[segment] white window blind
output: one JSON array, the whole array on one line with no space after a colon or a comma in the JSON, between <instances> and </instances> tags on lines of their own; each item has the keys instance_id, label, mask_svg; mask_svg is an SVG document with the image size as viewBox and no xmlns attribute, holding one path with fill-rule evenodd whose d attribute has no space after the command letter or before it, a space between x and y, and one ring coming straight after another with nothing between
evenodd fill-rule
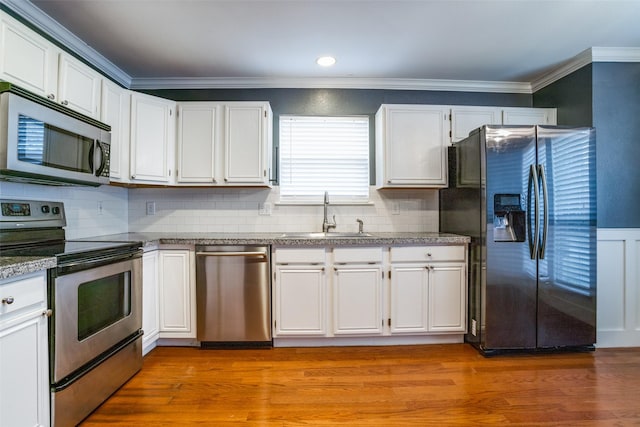
<instances>
[{"instance_id":1,"label":"white window blind","mask_svg":"<svg viewBox=\"0 0 640 427\"><path fill-rule=\"evenodd\" d=\"M282 202L320 202L326 190L329 194L332 202L367 202L369 195L369 117L280 116L279 159L280 171L279 182Z\"/></svg>"}]
</instances>

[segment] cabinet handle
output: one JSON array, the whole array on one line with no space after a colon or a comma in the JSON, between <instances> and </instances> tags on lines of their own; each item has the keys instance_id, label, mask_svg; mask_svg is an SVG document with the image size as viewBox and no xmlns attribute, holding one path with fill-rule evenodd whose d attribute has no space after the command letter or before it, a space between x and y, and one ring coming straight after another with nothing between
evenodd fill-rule
<instances>
[{"instance_id":1,"label":"cabinet handle","mask_svg":"<svg viewBox=\"0 0 640 427\"><path fill-rule=\"evenodd\" d=\"M48 310L43 311L42 316L45 317L51 317L53 313L54 312L50 309L46 309Z\"/></svg>"},{"instance_id":2,"label":"cabinet handle","mask_svg":"<svg viewBox=\"0 0 640 427\"><path fill-rule=\"evenodd\" d=\"M9 305L14 303L14 297L9 296L11 297L2 298L2 304L6 304Z\"/></svg>"},{"instance_id":3,"label":"cabinet handle","mask_svg":"<svg viewBox=\"0 0 640 427\"><path fill-rule=\"evenodd\" d=\"M68 105L68 100L64 100L60 103L65 106Z\"/></svg>"},{"instance_id":4,"label":"cabinet handle","mask_svg":"<svg viewBox=\"0 0 640 427\"><path fill-rule=\"evenodd\" d=\"M429 252L425 255L428 257L432 257L432 253L429 253Z\"/></svg>"},{"instance_id":5,"label":"cabinet handle","mask_svg":"<svg viewBox=\"0 0 640 427\"><path fill-rule=\"evenodd\" d=\"M47 98L51 100L54 100L55 99L55 95L52 93L48 95L47 94Z\"/></svg>"}]
</instances>

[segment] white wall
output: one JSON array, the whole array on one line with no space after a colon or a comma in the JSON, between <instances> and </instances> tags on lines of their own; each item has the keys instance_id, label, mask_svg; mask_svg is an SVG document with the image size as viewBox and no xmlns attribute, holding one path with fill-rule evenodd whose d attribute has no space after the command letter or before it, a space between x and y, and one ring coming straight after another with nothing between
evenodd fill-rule
<instances>
[{"instance_id":1,"label":"white wall","mask_svg":"<svg viewBox=\"0 0 640 427\"><path fill-rule=\"evenodd\" d=\"M12 183L0 181L0 196L5 199L24 199L54 201L63 201L67 218L66 237L69 239L128 232L128 191L124 188L105 185L98 187L67 187ZM102 213L98 209L98 202L102 202Z\"/></svg>"},{"instance_id":2,"label":"white wall","mask_svg":"<svg viewBox=\"0 0 640 427\"><path fill-rule=\"evenodd\" d=\"M265 232L322 231L323 205L301 206L279 205L279 188L270 189L194 188L134 188L129 190L129 229L133 232L228 232L232 233L255 232ZM370 191L371 204L364 206L342 205L329 205L329 216L336 215L337 231L357 231L356 217L364 220L364 230L371 232L437 232L439 228L438 219L438 190L408 190L378 191L372 187ZM146 202L156 202L156 215L146 215ZM259 215L259 207L265 203L271 204L271 215ZM394 206L399 207L399 214L394 214Z\"/></svg>"},{"instance_id":3,"label":"white wall","mask_svg":"<svg viewBox=\"0 0 640 427\"><path fill-rule=\"evenodd\" d=\"M598 257L597 320L597 347L623 347L640 346L640 229L598 229Z\"/></svg>"}]
</instances>

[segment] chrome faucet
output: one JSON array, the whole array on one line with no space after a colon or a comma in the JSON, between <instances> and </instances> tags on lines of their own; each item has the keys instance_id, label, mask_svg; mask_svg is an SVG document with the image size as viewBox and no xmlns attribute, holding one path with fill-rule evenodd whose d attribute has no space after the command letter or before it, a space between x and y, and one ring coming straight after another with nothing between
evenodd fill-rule
<instances>
[{"instance_id":1,"label":"chrome faucet","mask_svg":"<svg viewBox=\"0 0 640 427\"><path fill-rule=\"evenodd\" d=\"M336 228L335 214L334 216L333 214L333 221L331 222L328 221L328 210L329 200L328 193L329 192L325 191L324 196L324 217L322 227L322 231L326 233L327 232L331 229Z\"/></svg>"},{"instance_id":2,"label":"chrome faucet","mask_svg":"<svg viewBox=\"0 0 640 427\"><path fill-rule=\"evenodd\" d=\"M358 224L358 233L361 234L363 233L363 224L364 226L363 220L362 220L358 218L356 220Z\"/></svg>"}]
</instances>

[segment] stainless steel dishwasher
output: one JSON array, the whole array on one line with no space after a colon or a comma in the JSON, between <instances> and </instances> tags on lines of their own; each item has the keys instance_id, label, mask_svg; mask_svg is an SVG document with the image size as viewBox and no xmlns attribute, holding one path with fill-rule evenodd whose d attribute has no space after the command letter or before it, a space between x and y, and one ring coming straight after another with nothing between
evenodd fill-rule
<instances>
[{"instance_id":1,"label":"stainless steel dishwasher","mask_svg":"<svg viewBox=\"0 0 640 427\"><path fill-rule=\"evenodd\" d=\"M271 324L271 303L269 250L268 246L235 246L196 246L197 335L202 347L263 347L272 345Z\"/></svg>"}]
</instances>

